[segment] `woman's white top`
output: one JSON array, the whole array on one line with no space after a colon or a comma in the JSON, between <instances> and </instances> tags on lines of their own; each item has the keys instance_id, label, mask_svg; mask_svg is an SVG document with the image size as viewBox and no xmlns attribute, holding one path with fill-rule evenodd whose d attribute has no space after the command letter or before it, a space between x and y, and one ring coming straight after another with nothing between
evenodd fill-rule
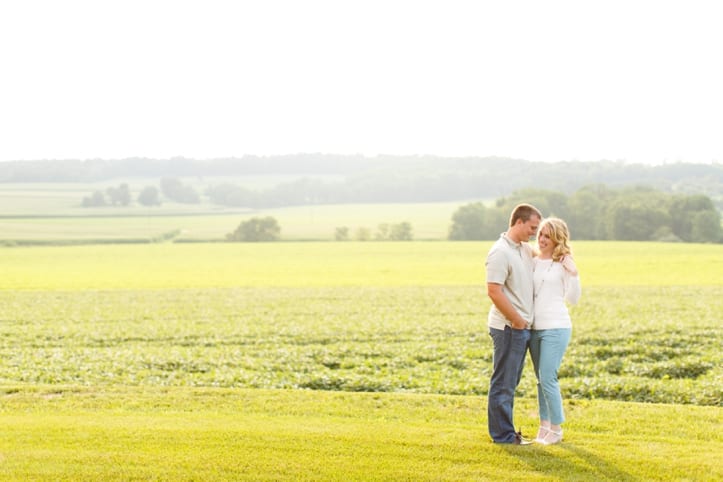
<instances>
[{"instance_id":1,"label":"woman's white top","mask_svg":"<svg viewBox=\"0 0 723 482\"><path fill-rule=\"evenodd\" d=\"M581 288L579 276L573 276L564 268L560 262L555 262L551 259L543 259L535 258L533 275L534 283L534 318L532 329L537 330L564 328L572 328L572 322L565 302L575 305L581 296Z\"/></svg>"}]
</instances>

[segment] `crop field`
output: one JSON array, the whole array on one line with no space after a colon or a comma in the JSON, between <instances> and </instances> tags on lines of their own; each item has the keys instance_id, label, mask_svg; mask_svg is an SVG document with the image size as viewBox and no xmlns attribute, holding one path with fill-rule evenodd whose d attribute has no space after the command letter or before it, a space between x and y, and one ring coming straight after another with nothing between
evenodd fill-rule
<instances>
[{"instance_id":1,"label":"crop field","mask_svg":"<svg viewBox=\"0 0 723 482\"><path fill-rule=\"evenodd\" d=\"M305 242L301 243L182 243L76 246L8 247L0 249L3 271L0 281L0 418L7 436L0 440L0 476L6 480L230 480L239 479L460 480L496 478L503 469L508 476L547 481L554 472L567 479L664 480L669 477L712 481L722 475L713 458L697 459L700 445L721 453L723 359L720 314L723 309L723 247L719 245L581 242L574 245L583 283L583 300L572 309L573 337L559 374L571 423L567 443L552 449L536 448L522 457L486 441L484 400L489 382L492 349L485 323L490 304L484 289L484 258L491 242ZM535 425L535 379L529 360L519 390L518 419L529 433Z\"/></svg>"},{"instance_id":2,"label":"crop field","mask_svg":"<svg viewBox=\"0 0 723 482\"><path fill-rule=\"evenodd\" d=\"M0 283L2 383L106 385L138 385L321 389L353 391L400 391L470 395L486 393L491 363L491 346L484 326L489 305L484 289L484 256L490 243L440 243L320 243L161 245L19 248L3 249L4 276ZM579 243L578 250L584 290L583 302L572 309L574 336L560 375L570 397L721 406L722 367L720 313L723 308L722 247L633 243ZM534 396L535 382L530 370L521 385L521 395Z\"/></svg>"},{"instance_id":3,"label":"crop field","mask_svg":"<svg viewBox=\"0 0 723 482\"><path fill-rule=\"evenodd\" d=\"M488 304L481 301L480 289L459 287L429 287L425 288L256 288L85 292L17 292L0 296L3 322L2 383L81 385L99 386L136 385L274 388L298 388L356 391L400 391L469 395L486 394L491 364L491 350L482 321ZM680 322L682 317L713 325L718 315L720 289L600 289L592 290L584 308L575 311L576 333L559 376L569 397L711 405L721 405L720 329L699 328ZM520 390L521 396L535 396L533 375L529 369ZM698 299L684 306L670 298L689 297ZM611 306L606 300L615 298L621 300Z\"/></svg>"}]
</instances>

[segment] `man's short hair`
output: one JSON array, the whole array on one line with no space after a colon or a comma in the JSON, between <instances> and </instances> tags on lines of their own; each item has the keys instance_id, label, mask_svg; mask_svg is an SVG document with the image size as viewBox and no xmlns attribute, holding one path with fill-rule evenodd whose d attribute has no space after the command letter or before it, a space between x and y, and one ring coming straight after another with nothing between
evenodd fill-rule
<instances>
[{"instance_id":1,"label":"man's short hair","mask_svg":"<svg viewBox=\"0 0 723 482\"><path fill-rule=\"evenodd\" d=\"M542 215L540 211L536 208L529 204L523 203L517 205L513 210L511 214L510 219L509 226L511 227L515 225L518 219L522 220L523 222L527 222L532 216L536 216L540 219L542 219Z\"/></svg>"}]
</instances>

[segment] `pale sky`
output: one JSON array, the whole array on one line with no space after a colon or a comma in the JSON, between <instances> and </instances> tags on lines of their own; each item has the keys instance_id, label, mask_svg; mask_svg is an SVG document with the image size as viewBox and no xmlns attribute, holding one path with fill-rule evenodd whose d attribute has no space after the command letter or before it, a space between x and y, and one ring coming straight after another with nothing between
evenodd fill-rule
<instances>
[{"instance_id":1,"label":"pale sky","mask_svg":"<svg viewBox=\"0 0 723 482\"><path fill-rule=\"evenodd\" d=\"M164 158L179 156L201 159L232 156L310 153L469 156L504 156L536 161L622 159L632 162L723 162L723 2L688 0L515 1L333 0L186 1L182 0L0 0L0 160L149 157Z\"/></svg>"}]
</instances>

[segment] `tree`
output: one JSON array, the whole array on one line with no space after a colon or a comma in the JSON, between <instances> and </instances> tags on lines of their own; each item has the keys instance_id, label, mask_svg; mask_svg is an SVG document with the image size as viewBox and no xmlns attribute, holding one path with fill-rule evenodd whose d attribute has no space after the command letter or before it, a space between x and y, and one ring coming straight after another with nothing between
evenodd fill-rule
<instances>
[{"instance_id":1,"label":"tree","mask_svg":"<svg viewBox=\"0 0 723 482\"><path fill-rule=\"evenodd\" d=\"M345 226L340 226L342 227L336 227L335 232L335 240L338 241L348 241L349 239L349 228Z\"/></svg>"},{"instance_id":2,"label":"tree","mask_svg":"<svg viewBox=\"0 0 723 482\"><path fill-rule=\"evenodd\" d=\"M453 240L480 240L484 239L485 227L486 209L483 203L479 202L475 202L462 206L455 211L452 218L452 224L449 229L448 239Z\"/></svg>"},{"instance_id":3,"label":"tree","mask_svg":"<svg viewBox=\"0 0 723 482\"><path fill-rule=\"evenodd\" d=\"M232 184L223 184L209 188L206 193L212 203L223 205L238 207L258 207L263 204L257 192Z\"/></svg>"},{"instance_id":4,"label":"tree","mask_svg":"<svg viewBox=\"0 0 723 482\"><path fill-rule=\"evenodd\" d=\"M509 213L504 212L503 208L497 207L490 208L485 206L480 201L462 206L455 211L452 218L452 224L449 229L448 239L453 240L489 240L496 239L501 232L505 231Z\"/></svg>"},{"instance_id":5,"label":"tree","mask_svg":"<svg viewBox=\"0 0 723 482\"><path fill-rule=\"evenodd\" d=\"M389 235L389 239L396 241L410 241L413 239L412 230L412 225L408 222L400 222L402 223L393 224Z\"/></svg>"},{"instance_id":6,"label":"tree","mask_svg":"<svg viewBox=\"0 0 723 482\"><path fill-rule=\"evenodd\" d=\"M117 187L111 187L107 188L106 193L108 196L110 204L115 205L129 206L131 199L131 195L130 190L128 184L124 183Z\"/></svg>"},{"instance_id":7,"label":"tree","mask_svg":"<svg viewBox=\"0 0 723 482\"><path fill-rule=\"evenodd\" d=\"M241 223L234 232L227 234L226 238L230 241L253 242L262 242L277 241L280 237L280 227L276 219L272 217L267 217L263 218L253 218Z\"/></svg>"},{"instance_id":8,"label":"tree","mask_svg":"<svg viewBox=\"0 0 723 482\"><path fill-rule=\"evenodd\" d=\"M656 203L654 199L638 199L623 196L614 202L609 209L607 215L607 228L610 239L619 240L652 240L659 228L670 224L670 216L663 207Z\"/></svg>"},{"instance_id":9,"label":"tree","mask_svg":"<svg viewBox=\"0 0 723 482\"><path fill-rule=\"evenodd\" d=\"M571 235L578 239L587 239L592 240L605 239L605 232L604 213L606 202L603 196L598 189L588 188L590 189L580 189L568 198L568 205L570 214L567 223L571 231Z\"/></svg>"},{"instance_id":10,"label":"tree","mask_svg":"<svg viewBox=\"0 0 723 482\"><path fill-rule=\"evenodd\" d=\"M157 206L161 204L159 193L159 191L156 187L152 186L146 186L140 193L138 197L138 201L141 205L146 206Z\"/></svg>"},{"instance_id":11,"label":"tree","mask_svg":"<svg viewBox=\"0 0 723 482\"><path fill-rule=\"evenodd\" d=\"M524 203L531 204L538 208L545 217L555 216L565 219L569 217L568 199L564 193L541 189L529 188L515 191L506 198L501 198L496 202L497 207L502 209L505 213L510 213L517 204Z\"/></svg>"},{"instance_id":12,"label":"tree","mask_svg":"<svg viewBox=\"0 0 723 482\"><path fill-rule=\"evenodd\" d=\"M378 224L377 232L375 235L375 240L380 241L407 241L412 240L412 225L408 222L403 222L394 224L384 223Z\"/></svg>"},{"instance_id":13,"label":"tree","mask_svg":"<svg viewBox=\"0 0 723 482\"><path fill-rule=\"evenodd\" d=\"M375 238L378 242L379 241L389 240L390 226L388 223L382 223L378 225L376 235L375 233Z\"/></svg>"},{"instance_id":14,"label":"tree","mask_svg":"<svg viewBox=\"0 0 723 482\"><path fill-rule=\"evenodd\" d=\"M355 235L355 239L358 241L369 241L371 238L371 230L367 227L359 227L356 231Z\"/></svg>"},{"instance_id":15,"label":"tree","mask_svg":"<svg viewBox=\"0 0 723 482\"><path fill-rule=\"evenodd\" d=\"M710 210L704 210L696 212L692 217L691 228L691 240L694 242L706 242L716 243L721 241L721 228L720 223L721 221L719 211L712 209Z\"/></svg>"},{"instance_id":16,"label":"tree","mask_svg":"<svg viewBox=\"0 0 723 482\"><path fill-rule=\"evenodd\" d=\"M99 190L97 190L92 193L93 194L82 199L82 207L98 207L105 206L106 204L105 196L103 192Z\"/></svg>"},{"instance_id":17,"label":"tree","mask_svg":"<svg viewBox=\"0 0 723 482\"><path fill-rule=\"evenodd\" d=\"M200 197L196 191L191 186L182 184L180 180L176 178L162 178L160 183L163 195L172 200L180 203L191 204L196 204L200 203Z\"/></svg>"},{"instance_id":18,"label":"tree","mask_svg":"<svg viewBox=\"0 0 723 482\"><path fill-rule=\"evenodd\" d=\"M693 195L689 196L677 196L673 198L670 208L670 212L673 231L677 236L685 241L689 241L693 240L693 219L696 214L700 212L711 211L715 212L716 210L710 198L703 195Z\"/></svg>"}]
</instances>

